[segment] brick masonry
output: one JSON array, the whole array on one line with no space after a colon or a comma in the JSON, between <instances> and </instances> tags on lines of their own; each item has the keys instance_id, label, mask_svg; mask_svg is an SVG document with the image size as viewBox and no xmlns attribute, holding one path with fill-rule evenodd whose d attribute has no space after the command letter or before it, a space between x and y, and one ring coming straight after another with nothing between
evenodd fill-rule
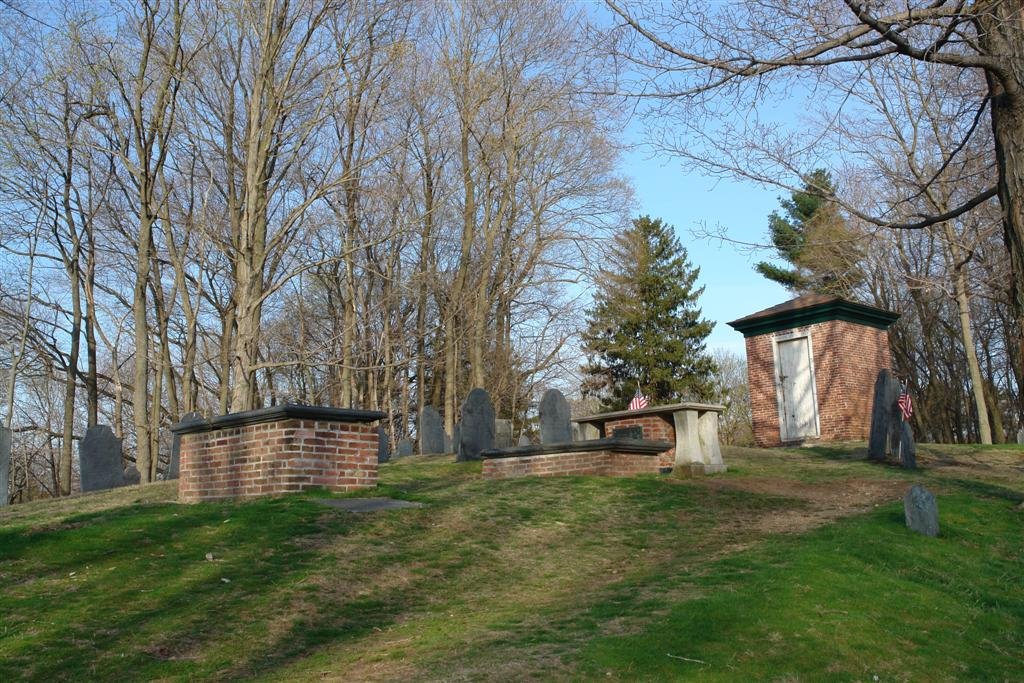
<instances>
[{"instance_id":1,"label":"brick masonry","mask_svg":"<svg viewBox=\"0 0 1024 683\"><path fill-rule=\"evenodd\" d=\"M261 496L293 492L318 487L340 492L376 487L378 474L376 425L365 422L352 423L284 417L263 422L181 434L179 500L186 503Z\"/></svg>"},{"instance_id":2,"label":"brick masonry","mask_svg":"<svg viewBox=\"0 0 1024 683\"><path fill-rule=\"evenodd\" d=\"M808 333L811 340L821 441L864 440L868 435L874 383L880 369L892 367L887 330L840 320L831 320L789 330L746 337L746 349L754 435L757 446L770 447L782 445L777 401L775 364L772 340L777 337L788 337L794 332Z\"/></svg>"},{"instance_id":3,"label":"brick masonry","mask_svg":"<svg viewBox=\"0 0 1024 683\"><path fill-rule=\"evenodd\" d=\"M639 415L612 419L604 424L604 436L611 437L616 429L627 427L641 426L643 430L643 438L648 440L665 441L675 444L676 440L674 424L661 415ZM675 446L659 455L659 467L673 467L675 459Z\"/></svg>"},{"instance_id":4,"label":"brick masonry","mask_svg":"<svg viewBox=\"0 0 1024 683\"><path fill-rule=\"evenodd\" d=\"M586 475L625 476L646 473L659 474L660 460L659 456L617 452L606 450L558 453L517 457L485 459L482 465L482 473L485 478L498 479L528 476Z\"/></svg>"}]
</instances>

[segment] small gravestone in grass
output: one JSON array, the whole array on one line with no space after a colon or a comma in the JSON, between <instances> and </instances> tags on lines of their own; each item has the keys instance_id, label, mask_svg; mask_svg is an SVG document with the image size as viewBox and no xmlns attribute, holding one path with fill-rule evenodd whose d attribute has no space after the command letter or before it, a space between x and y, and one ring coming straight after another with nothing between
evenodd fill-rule
<instances>
[{"instance_id":1,"label":"small gravestone in grass","mask_svg":"<svg viewBox=\"0 0 1024 683\"><path fill-rule=\"evenodd\" d=\"M86 434L79 444L80 474L82 492L97 491L120 487L126 484L122 455L121 439L116 437L108 425L95 425L87 429Z\"/></svg>"},{"instance_id":2,"label":"small gravestone in grass","mask_svg":"<svg viewBox=\"0 0 1024 683\"><path fill-rule=\"evenodd\" d=\"M420 450L420 454L433 454L446 452L445 435L442 419L438 411L432 405L427 405L422 410L418 427Z\"/></svg>"},{"instance_id":3,"label":"small gravestone in grass","mask_svg":"<svg viewBox=\"0 0 1024 683\"><path fill-rule=\"evenodd\" d=\"M482 450L494 449L495 437L495 412L490 398L486 390L478 387L470 392L462 406L459 434L457 461L480 460Z\"/></svg>"},{"instance_id":4,"label":"small gravestone in grass","mask_svg":"<svg viewBox=\"0 0 1024 683\"><path fill-rule=\"evenodd\" d=\"M522 447L527 446L533 445L528 435L525 432L520 435L518 442L518 446Z\"/></svg>"},{"instance_id":5,"label":"small gravestone in grass","mask_svg":"<svg viewBox=\"0 0 1024 683\"><path fill-rule=\"evenodd\" d=\"M0 506L4 506L8 505L9 499L9 486L10 470L12 447L12 431L4 426L0 425Z\"/></svg>"},{"instance_id":6,"label":"small gravestone in grass","mask_svg":"<svg viewBox=\"0 0 1024 683\"><path fill-rule=\"evenodd\" d=\"M540 433L542 444L571 442L573 438L571 426L571 413L569 405L563 394L556 389L549 389L543 394L539 407Z\"/></svg>"},{"instance_id":7,"label":"small gravestone in grass","mask_svg":"<svg viewBox=\"0 0 1024 683\"><path fill-rule=\"evenodd\" d=\"M904 508L906 525L910 529L926 536L937 537L939 533L939 524L937 503L934 495L920 484L915 484L907 492L904 497Z\"/></svg>"},{"instance_id":8,"label":"small gravestone in grass","mask_svg":"<svg viewBox=\"0 0 1024 683\"><path fill-rule=\"evenodd\" d=\"M395 457L398 458L402 458L410 456L414 454L414 446L412 440L405 438L398 442Z\"/></svg>"}]
</instances>

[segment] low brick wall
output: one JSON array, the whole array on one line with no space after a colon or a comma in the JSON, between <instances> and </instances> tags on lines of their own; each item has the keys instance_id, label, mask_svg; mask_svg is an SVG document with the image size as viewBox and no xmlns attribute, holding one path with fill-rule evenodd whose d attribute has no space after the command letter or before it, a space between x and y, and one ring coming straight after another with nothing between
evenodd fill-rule
<instances>
[{"instance_id":1,"label":"low brick wall","mask_svg":"<svg viewBox=\"0 0 1024 683\"><path fill-rule=\"evenodd\" d=\"M182 422L171 428L180 438L179 500L186 503L261 496L301 491L319 486L338 493L375 487L377 483L377 428L373 424L384 415L373 411L360 411L302 406L281 406L272 408L227 415L207 421Z\"/></svg>"},{"instance_id":2,"label":"low brick wall","mask_svg":"<svg viewBox=\"0 0 1024 683\"><path fill-rule=\"evenodd\" d=\"M584 475L627 476L644 473L658 474L659 470L659 457L641 454L619 453L606 450L599 451L573 452L541 455L488 459L483 460L482 471L484 478L497 479L530 476Z\"/></svg>"}]
</instances>

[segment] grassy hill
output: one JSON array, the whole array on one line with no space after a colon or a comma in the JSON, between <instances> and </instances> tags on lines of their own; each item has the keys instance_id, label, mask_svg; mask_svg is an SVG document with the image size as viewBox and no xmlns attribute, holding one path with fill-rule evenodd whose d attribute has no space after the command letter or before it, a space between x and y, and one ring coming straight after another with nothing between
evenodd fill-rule
<instances>
[{"instance_id":1,"label":"grassy hill","mask_svg":"<svg viewBox=\"0 0 1024 683\"><path fill-rule=\"evenodd\" d=\"M171 679L483 680L566 679L639 680L1024 680L1024 451L1018 448L922 447L920 472L910 473L861 461L863 445L786 450L727 450L728 474L684 482L650 476L625 479L583 477L483 481L477 464L455 464L439 458L412 458L382 467L380 495L423 502L422 508L357 515L323 506L310 494L225 504L178 505L173 482L19 506L0 513L0 680ZM900 497L917 480L938 493L943 536L931 540L904 529Z\"/></svg>"}]
</instances>

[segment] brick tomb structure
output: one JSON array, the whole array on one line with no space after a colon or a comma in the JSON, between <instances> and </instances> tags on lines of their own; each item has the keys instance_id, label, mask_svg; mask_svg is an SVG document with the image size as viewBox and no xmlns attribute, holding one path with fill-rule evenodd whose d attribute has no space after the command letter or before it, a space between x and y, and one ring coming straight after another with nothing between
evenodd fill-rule
<instances>
[{"instance_id":1,"label":"brick tomb structure","mask_svg":"<svg viewBox=\"0 0 1024 683\"><path fill-rule=\"evenodd\" d=\"M183 421L170 428L180 442L179 498L183 503L253 497L293 492L319 487L338 492L376 487L378 474L376 422L385 416L381 412L295 405L285 405L231 414L213 418Z\"/></svg>"},{"instance_id":2,"label":"brick tomb structure","mask_svg":"<svg viewBox=\"0 0 1024 683\"><path fill-rule=\"evenodd\" d=\"M757 446L770 447L793 443L862 440L868 437L874 384L880 370L891 366L887 328L900 316L892 312L833 296L806 295L728 323L743 334L745 339L754 436Z\"/></svg>"},{"instance_id":3,"label":"brick tomb structure","mask_svg":"<svg viewBox=\"0 0 1024 683\"><path fill-rule=\"evenodd\" d=\"M670 471L680 476L721 472L726 470L718 443L718 415L725 407L718 405L683 403L665 406L655 406L637 410L612 412L576 419L582 440L533 446L487 450L482 453L484 478L493 478L570 474L625 476L641 473L666 473Z\"/></svg>"}]
</instances>

